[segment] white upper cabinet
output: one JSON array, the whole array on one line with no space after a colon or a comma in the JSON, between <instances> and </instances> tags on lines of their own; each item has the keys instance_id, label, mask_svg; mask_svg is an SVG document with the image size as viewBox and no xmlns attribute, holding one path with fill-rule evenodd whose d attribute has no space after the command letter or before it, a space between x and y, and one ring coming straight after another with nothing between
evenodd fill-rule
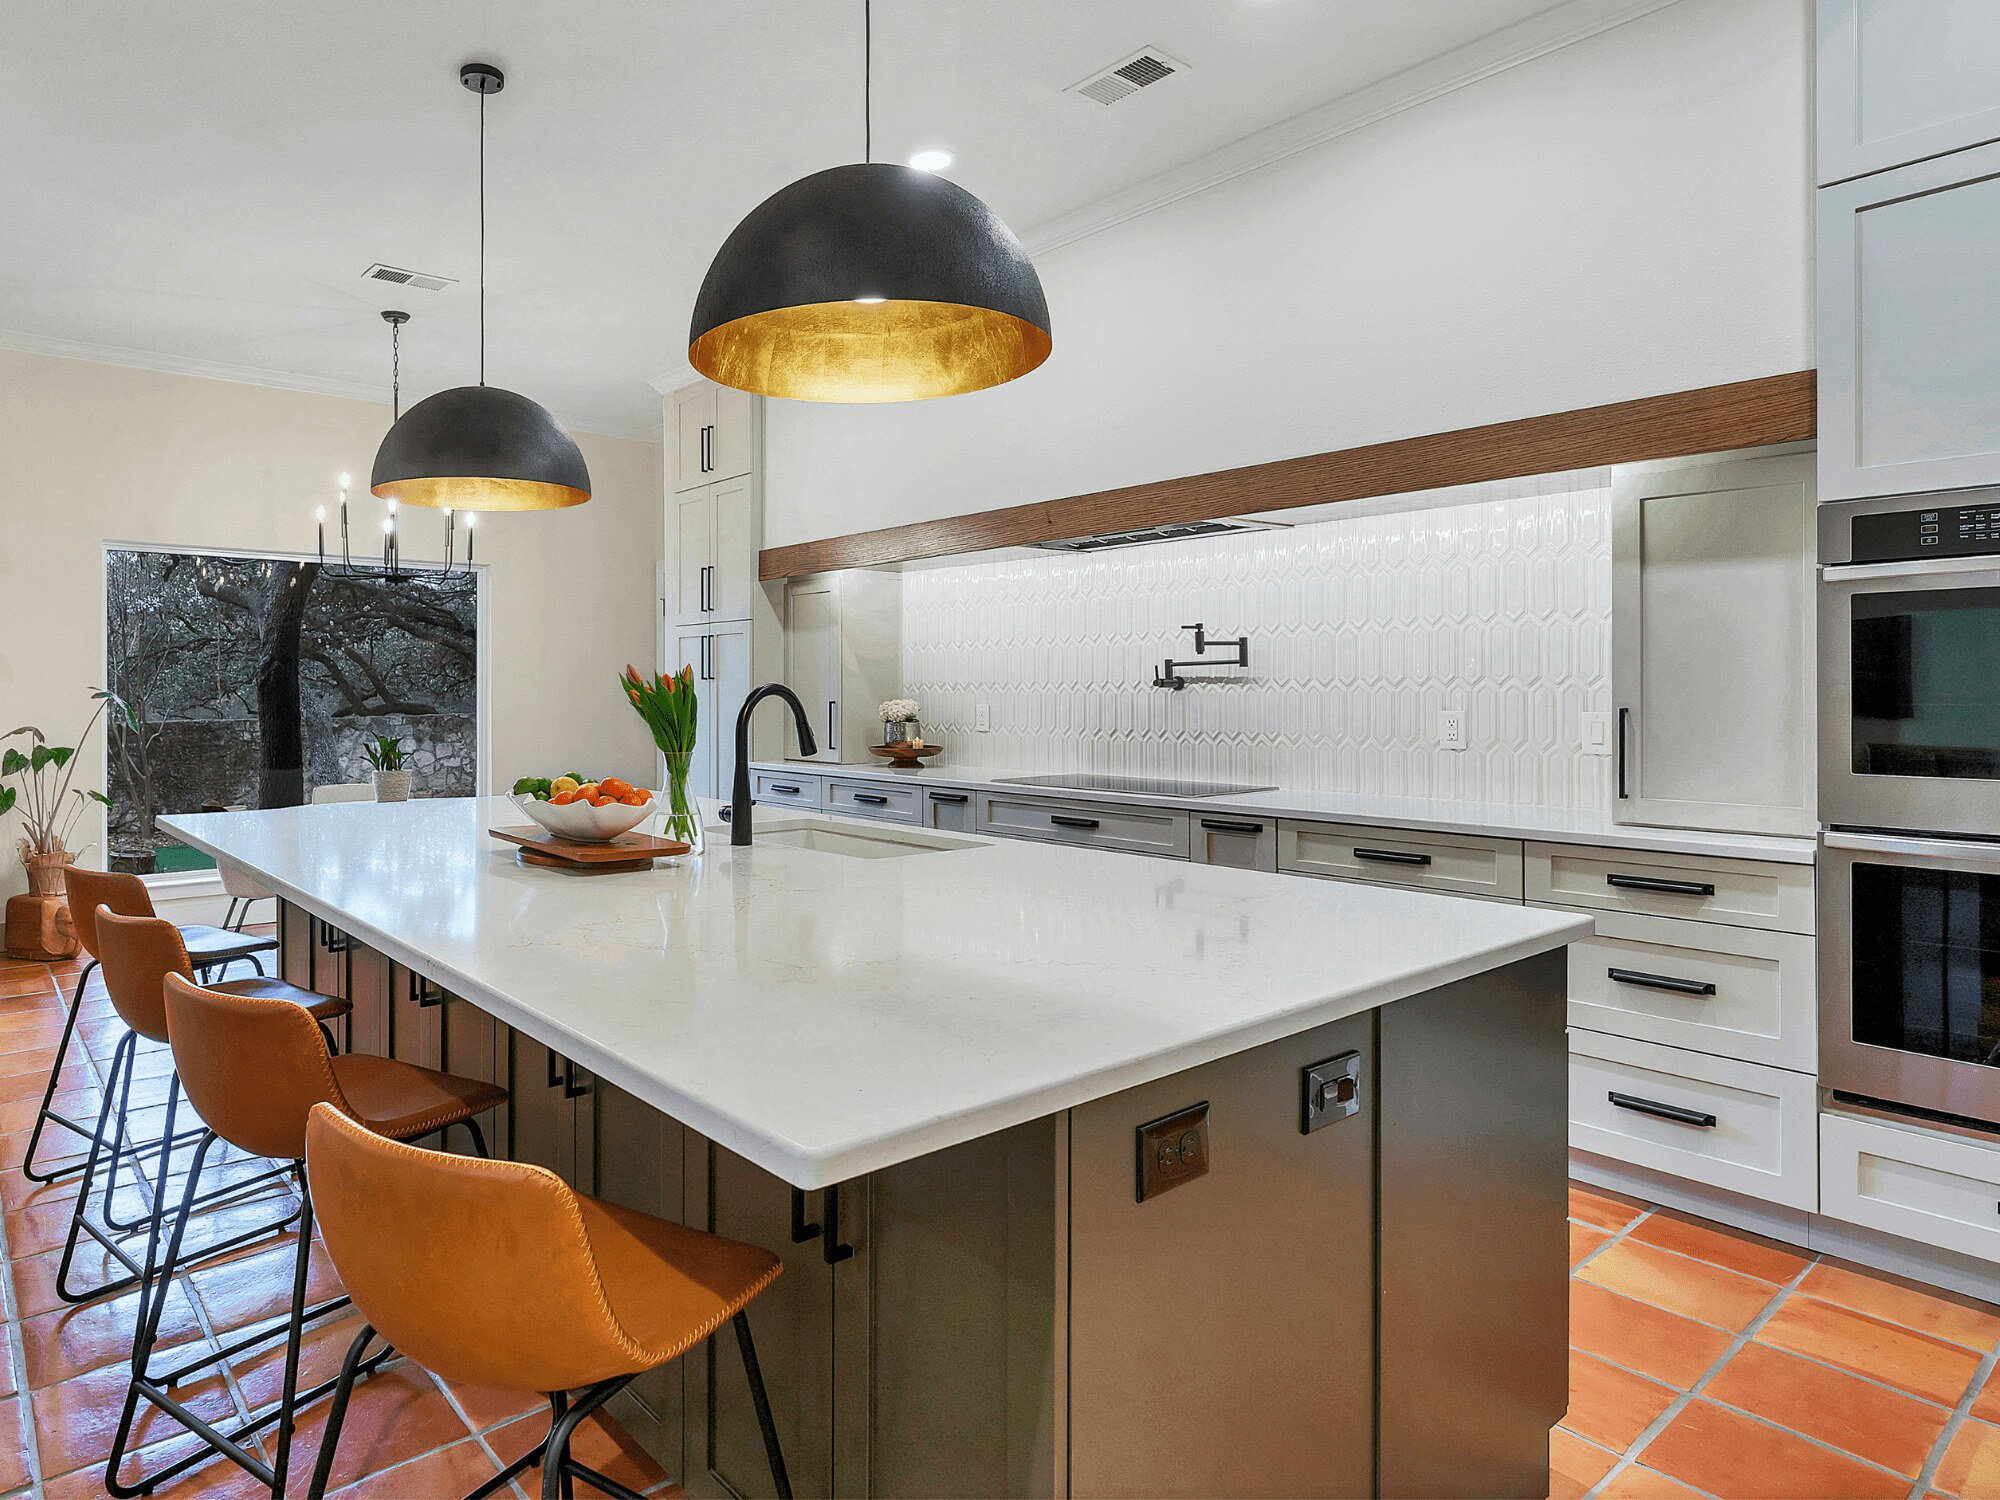
<instances>
[{"instance_id":1,"label":"white upper cabinet","mask_svg":"<svg viewBox=\"0 0 2000 1500\"><path fill-rule=\"evenodd\" d=\"M669 405L671 431L669 437L673 457L672 490L677 493L748 475L754 467L757 445L757 399L743 392L702 380L673 393Z\"/></svg>"},{"instance_id":2,"label":"white upper cabinet","mask_svg":"<svg viewBox=\"0 0 2000 1500\"><path fill-rule=\"evenodd\" d=\"M674 592L669 604L673 620L681 625L750 618L758 566L760 527L755 476L744 476L669 497L671 532L674 548Z\"/></svg>"},{"instance_id":3,"label":"white upper cabinet","mask_svg":"<svg viewBox=\"0 0 2000 1500\"><path fill-rule=\"evenodd\" d=\"M2000 4L1992 0L1820 0L1818 15L1818 182L1833 183L2000 139Z\"/></svg>"},{"instance_id":4,"label":"white upper cabinet","mask_svg":"<svg viewBox=\"0 0 2000 1500\"><path fill-rule=\"evenodd\" d=\"M683 627L676 631L663 671L689 666L695 671L698 712L696 748L690 769L690 791L696 796L726 798L730 795L735 763L733 737L737 715L750 688L750 624L746 621L721 622L706 629Z\"/></svg>"},{"instance_id":5,"label":"white upper cabinet","mask_svg":"<svg viewBox=\"0 0 2000 1500\"><path fill-rule=\"evenodd\" d=\"M1816 530L1811 455L1801 453L1724 462L1620 469L1613 487L1613 689L1616 720L1614 815L1621 822L1771 834L1815 833L1814 564Z\"/></svg>"},{"instance_id":6,"label":"white upper cabinet","mask_svg":"<svg viewBox=\"0 0 2000 1500\"><path fill-rule=\"evenodd\" d=\"M2000 144L1988 144L1818 190L1819 498L1830 500L2000 484L2000 222Z\"/></svg>"}]
</instances>

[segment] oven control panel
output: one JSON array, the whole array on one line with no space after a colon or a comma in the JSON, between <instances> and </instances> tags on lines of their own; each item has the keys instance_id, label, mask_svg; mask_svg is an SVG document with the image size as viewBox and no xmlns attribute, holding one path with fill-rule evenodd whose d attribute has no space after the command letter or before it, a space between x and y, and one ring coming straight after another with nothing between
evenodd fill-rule
<instances>
[{"instance_id":1,"label":"oven control panel","mask_svg":"<svg viewBox=\"0 0 2000 1500\"><path fill-rule=\"evenodd\" d=\"M1897 561L1940 556L1973 556L2000 553L2000 502L1950 507L1907 509L1854 515L1850 518L1851 562L1858 563Z\"/></svg>"}]
</instances>

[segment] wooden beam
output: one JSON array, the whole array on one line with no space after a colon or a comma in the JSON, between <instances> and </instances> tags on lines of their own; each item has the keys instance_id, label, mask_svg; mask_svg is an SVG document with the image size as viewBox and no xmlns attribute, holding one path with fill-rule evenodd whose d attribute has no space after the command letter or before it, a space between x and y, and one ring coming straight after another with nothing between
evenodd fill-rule
<instances>
[{"instance_id":1,"label":"wooden beam","mask_svg":"<svg viewBox=\"0 0 2000 1500\"><path fill-rule=\"evenodd\" d=\"M1802 371L1358 447L762 550L759 577L771 580L828 570L961 554L1147 526L1281 510L1546 473L1808 440L1815 436L1816 370Z\"/></svg>"}]
</instances>

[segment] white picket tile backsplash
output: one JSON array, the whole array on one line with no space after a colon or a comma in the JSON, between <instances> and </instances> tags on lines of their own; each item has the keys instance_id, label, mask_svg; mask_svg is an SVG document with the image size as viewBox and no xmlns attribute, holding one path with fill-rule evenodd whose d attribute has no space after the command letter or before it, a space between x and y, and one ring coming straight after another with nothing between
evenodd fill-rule
<instances>
[{"instance_id":1,"label":"white picket tile backsplash","mask_svg":"<svg viewBox=\"0 0 2000 1500\"><path fill-rule=\"evenodd\" d=\"M1205 777L1307 790L1450 798L1555 808L1608 806L1610 761L1581 752L1581 714L1610 709L1610 554L1608 489L1590 488L1079 556L1060 555L912 572L904 578L904 693L920 702L926 737L944 741L953 762L1039 772L1072 770ZM1150 685L1163 658L1190 659L1195 620L1219 637L1249 636L1251 670L1216 673L1178 693ZM1467 749L1439 748L1437 713L1449 707L1466 711ZM991 730L973 730L978 703L991 705Z\"/></svg>"}]
</instances>

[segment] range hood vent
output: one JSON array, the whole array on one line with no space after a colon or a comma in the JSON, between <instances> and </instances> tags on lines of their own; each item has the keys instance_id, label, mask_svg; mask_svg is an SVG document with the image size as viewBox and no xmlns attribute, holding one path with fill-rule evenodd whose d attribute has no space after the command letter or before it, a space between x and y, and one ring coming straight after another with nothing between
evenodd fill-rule
<instances>
[{"instance_id":1,"label":"range hood vent","mask_svg":"<svg viewBox=\"0 0 2000 1500\"><path fill-rule=\"evenodd\" d=\"M1110 67L1104 68L1066 90L1101 105L1111 105L1151 85L1185 70L1185 65L1174 60L1156 48L1148 47Z\"/></svg>"},{"instance_id":2,"label":"range hood vent","mask_svg":"<svg viewBox=\"0 0 2000 1500\"><path fill-rule=\"evenodd\" d=\"M417 272L378 263L371 265L363 274L363 278L430 291L439 291L455 283L455 278L444 277L428 273Z\"/></svg>"},{"instance_id":3,"label":"range hood vent","mask_svg":"<svg viewBox=\"0 0 2000 1500\"><path fill-rule=\"evenodd\" d=\"M1282 524L1248 520L1240 518L1223 518L1152 526L1069 539L1036 543L1037 547L1048 550L1082 553L1254 531L1282 528Z\"/></svg>"}]
</instances>

